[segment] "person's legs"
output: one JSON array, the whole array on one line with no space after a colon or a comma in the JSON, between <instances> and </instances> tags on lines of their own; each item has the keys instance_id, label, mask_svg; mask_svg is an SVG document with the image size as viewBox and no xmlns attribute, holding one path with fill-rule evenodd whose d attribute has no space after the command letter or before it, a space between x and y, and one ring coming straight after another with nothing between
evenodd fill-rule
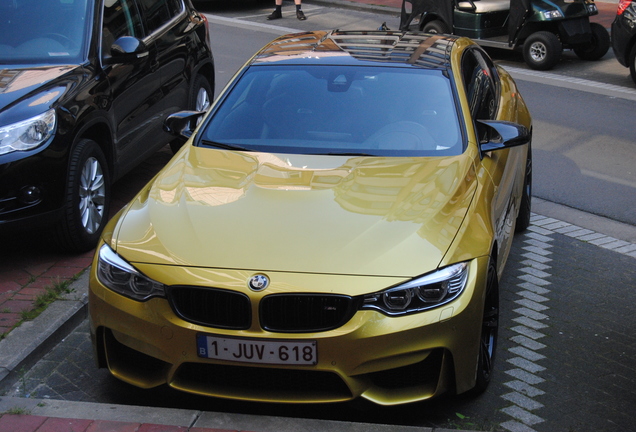
<instances>
[{"instance_id":1,"label":"person's legs","mask_svg":"<svg viewBox=\"0 0 636 432\"><path fill-rule=\"evenodd\" d=\"M278 19L282 18L282 10L281 12L282 6L282 0L275 0L275 4L276 6L274 12L267 17L268 20Z\"/></svg>"},{"instance_id":2,"label":"person's legs","mask_svg":"<svg viewBox=\"0 0 636 432\"><path fill-rule=\"evenodd\" d=\"M296 15L298 20L306 20L306 18L302 10L301 9L301 0L295 0L296 10Z\"/></svg>"},{"instance_id":3,"label":"person's legs","mask_svg":"<svg viewBox=\"0 0 636 432\"><path fill-rule=\"evenodd\" d=\"M279 19L282 18L282 0L276 0L275 3L276 7L274 11L266 18L269 20ZM296 7L296 16L298 20L306 20L306 17L303 12L301 8L301 0L294 0Z\"/></svg>"}]
</instances>

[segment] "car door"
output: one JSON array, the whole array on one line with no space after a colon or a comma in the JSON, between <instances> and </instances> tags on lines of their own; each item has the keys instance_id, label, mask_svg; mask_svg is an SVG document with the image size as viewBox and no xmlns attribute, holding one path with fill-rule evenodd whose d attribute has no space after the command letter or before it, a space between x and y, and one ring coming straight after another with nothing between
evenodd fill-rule
<instances>
[{"instance_id":1,"label":"car door","mask_svg":"<svg viewBox=\"0 0 636 432\"><path fill-rule=\"evenodd\" d=\"M515 185L519 178L518 169L520 165L518 160L522 153L516 149L506 149L483 153L481 160L481 166L488 175L492 183L493 191L492 206L493 225L498 246L498 268L502 268L501 263L505 261L508 253L512 238L515 215L515 201L514 191L519 189ZM499 99L500 95L499 80L497 69L487 56L478 47L466 50L462 59L462 70L464 83L472 117L474 122L478 120L497 120L499 115ZM479 140L484 138L476 134Z\"/></svg>"},{"instance_id":2,"label":"car door","mask_svg":"<svg viewBox=\"0 0 636 432\"><path fill-rule=\"evenodd\" d=\"M105 0L103 4L101 39L101 52L103 69L110 86L111 103L109 112L112 120L114 149L116 161L116 175L120 175L136 165L142 160L167 142L159 140L163 136L162 125L162 111L163 96L161 88L161 79L158 65L156 44L147 34L142 20L142 16L135 0ZM135 60L118 63L111 58L111 48L114 42L122 36L131 36L141 41L146 45L147 53L139 56Z\"/></svg>"},{"instance_id":3,"label":"car door","mask_svg":"<svg viewBox=\"0 0 636 432\"><path fill-rule=\"evenodd\" d=\"M189 41L187 31L190 21L187 16L185 6L182 0L138 0L143 15L151 38L157 49L158 55L157 60L161 75L164 104L163 108L167 115L187 108L190 86L187 77L188 72L192 72L193 64L187 64L193 62L195 56L188 51L193 50L192 41Z\"/></svg>"}]
</instances>

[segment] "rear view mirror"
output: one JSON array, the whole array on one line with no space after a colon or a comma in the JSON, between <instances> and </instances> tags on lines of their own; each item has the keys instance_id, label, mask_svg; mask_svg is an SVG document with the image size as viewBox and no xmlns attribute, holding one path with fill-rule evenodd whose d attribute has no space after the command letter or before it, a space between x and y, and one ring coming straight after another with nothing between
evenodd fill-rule
<instances>
[{"instance_id":1,"label":"rear view mirror","mask_svg":"<svg viewBox=\"0 0 636 432\"><path fill-rule=\"evenodd\" d=\"M110 57L105 58L106 63L114 64L117 63L133 63L148 56L149 55L149 51L145 43L139 39L129 36L122 36L113 43L110 48Z\"/></svg>"},{"instance_id":2,"label":"rear view mirror","mask_svg":"<svg viewBox=\"0 0 636 432\"><path fill-rule=\"evenodd\" d=\"M476 120L476 126L481 153L485 152L518 146L526 144L531 141L531 132L524 126L516 123L503 121L480 120Z\"/></svg>"},{"instance_id":3,"label":"rear view mirror","mask_svg":"<svg viewBox=\"0 0 636 432\"><path fill-rule=\"evenodd\" d=\"M166 132L178 137L188 138L193 134L194 130L200 121L205 112L191 111L181 111L176 113L169 115L164 122L164 126L163 127Z\"/></svg>"}]
</instances>

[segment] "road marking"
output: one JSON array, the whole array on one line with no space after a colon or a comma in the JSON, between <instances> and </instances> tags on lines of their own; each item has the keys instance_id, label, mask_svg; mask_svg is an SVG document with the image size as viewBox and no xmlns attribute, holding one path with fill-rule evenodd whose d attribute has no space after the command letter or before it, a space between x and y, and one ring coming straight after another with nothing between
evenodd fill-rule
<instances>
[{"instance_id":1,"label":"road marking","mask_svg":"<svg viewBox=\"0 0 636 432\"><path fill-rule=\"evenodd\" d=\"M629 187L636 188L636 182L631 181L617 178L604 174L588 170L581 169L581 174L599 179Z\"/></svg>"},{"instance_id":2,"label":"road marking","mask_svg":"<svg viewBox=\"0 0 636 432\"><path fill-rule=\"evenodd\" d=\"M620 98L636 101L636 89L584 79L561 75L542 71L530 70L504 65L504 69L510 73L514 79L524 80L549 85L562 87Z\"/></svg>"},{"instance_id":3,"label":"road marking","mask_svg":"<svg viewBox=\"0 0 636 432\"><path fill-rule=\"evenodd\" d=\"M259 30L269 33L276 34L280 36L289 33L296 33L303 32L304 30L280 26L264 23L250 21L246 21L241 19L231 18L208 14L205 14L209 22L217 23L218 24L254 30L255 26Z\"/></svg>"}]
</instances>

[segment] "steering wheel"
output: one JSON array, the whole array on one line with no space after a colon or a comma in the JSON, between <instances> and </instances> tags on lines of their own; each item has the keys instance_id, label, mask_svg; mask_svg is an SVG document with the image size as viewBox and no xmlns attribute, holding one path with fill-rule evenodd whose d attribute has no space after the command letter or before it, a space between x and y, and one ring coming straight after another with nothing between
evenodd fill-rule
<instances>
[{"instance_id":1,"label":"steering wheel","mask_svg":"<svg viewBox=\"0 0 636 432\"><path fill-rule=\"evenodd\" d=\"M46 33L41 37L49 38L61 43L63 45L68 48L75 47L76 47L76 44L72 39L65 35L59 33L55 33L51 32L52 33Z\"/></svg>"}]
</instances>

